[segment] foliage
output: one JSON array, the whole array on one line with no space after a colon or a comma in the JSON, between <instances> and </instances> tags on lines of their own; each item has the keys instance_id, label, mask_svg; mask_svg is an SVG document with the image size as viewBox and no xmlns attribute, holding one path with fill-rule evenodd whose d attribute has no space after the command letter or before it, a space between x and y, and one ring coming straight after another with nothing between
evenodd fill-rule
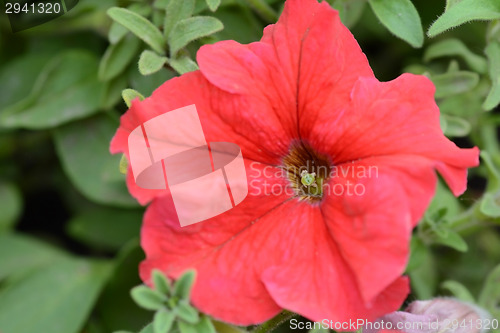
<instances>
[{"instance_id":1,"label":"foliage","mask_svg":"<svg viewBox=\"0 0 500 333\"><path fill-rule=\"evenodd\" d=\"M60 18L25 31L12 34L5 16L0 17L0 267L0 330L5 333L49 332L54 333L97 333L121 330L148 332L242 332L251 330L289 332L287 323L265 324L261 327L239 328L214 321L194 308L188 299L193 276L188 272L174 283L156 271L153 276L153 289L144 285L130 289L140 283L136 267L143 257L138 240L143 209L127 193L124 175L119 172L120 157L108 154L109 142L118 125L119 117L135 97L143 99L164 81L197 68L195 53L201 45L227 39L248 43L259 39L265 25L275 21L284 2L275 0L151 0L145 1L84 0ZM445 294L478 304L499 319L500 283L500 148L498 142L500 91L500 2L496 0L450 0L438 2L399 0L329 0L361 45L380 80L389 80L404 72L423 74L434 80L444 133L462 146L478 146L481 150L481 166L470 171L469 191L457 200L440 181L434 200L413 235L410 260L406 272L412 279L412 298L424 299Z\"/></svg>"}]
</instances>

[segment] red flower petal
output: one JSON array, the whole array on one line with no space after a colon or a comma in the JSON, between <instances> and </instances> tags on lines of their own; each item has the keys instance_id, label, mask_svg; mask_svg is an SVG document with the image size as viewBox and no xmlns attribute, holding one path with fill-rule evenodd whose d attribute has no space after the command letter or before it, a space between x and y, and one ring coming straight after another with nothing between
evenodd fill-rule
<instances>
[{"instance_id":1,"label":"red flower petal","mask_svg":"<svg viewBox=\"0 0 500 333\"><path fill-rule=\"evenodd\" d=\"M463 193L466 188L467 168L479 165L478 148L460 149L443 135L439 121L439 110L434 100L434 85L427 77L408 74L404 74L391 82L380 82L373 78L360 78L352 92L350 105L343 108L340 112L330 114L330 121L325 121L325 125L316 127L309 135L311 141L318 145L322 145L329 154L334 157L334 164L373 156L394 155L414 155L428 158L444 178L455 195Z\"/></svg>"},{"instance_id":2,"label":"red flower petal","mask_svg":"<svg viewBox=\"0 0 500 333\"><path fill-rule=\"evenodd\" d=\"M320 122L314 120L323 112L332 112L349 102L351 91L357 79L361 76L373 77L367 60L351 33L340 21L337 11L333 10L326 2L320 4L316 1L288 0L278 22L266 28L261 42L242 45L233 41L225 41L212 45L205 45L199 51L197 57L202 74L216 86L231 93L240 94L248 98L251 109L247 109L258 119L266 119L269 124L254 123L263 132L256 135L264 135L270 131L275 137L295 139L312 130Z\"/></svg>"},{"instance_id":3,"label":"red flower petal","mask_svg":"<svg viewBox=\"0 0 500 333\"><path fill-rule=\"evenodd\" d=\"M242 150L245 160L254 160L276 165L280 164L281 156L287 152L290 139L285 135L279 139L277 135L276 124L264 118L260 118L249 112L249 105L247 100L223 91L211 85L203 76L197 71L169 80L153 92L152 96L140 102L134 101L130 109L121 117L120 126L111 143L110 149L111 153L124 153L129 160L128 137L131 132L146 121L164 113L188 105L195 104L198 112L207 142L215 142L220 141L236 143ZM168 194L168 190L151 190L138 187L135 183L129 167L127 178L127 184L130 192L142 205L147 203L157 196Z\"/></svg>"},{"instance_id":4,"label":"red flower petal","mask_svg":"<svg viewBox=\"0 0 500 333\"><path fill-rule=\"evenodd\" d=\"M424 158L412 156L383 156L364 159L356 162L343 164L338 167L338 177L332 179L328 187L329 192L321 206L322 211L330 236L337 245L342 257L353 272L359 289L365 302L370 302L404 272L409 254L408 244L412 228L421 217L434 194L437 178L430 162Z\"/></svg>"},{"instance_id":5,"label":"red flower petal","mask_svg":"<svg viewBox=\"0 0 500 333\"><path fill-rule=\"evenodd\" d=\"M370 320L397 309L408 293L408 280L400 277L408 259L408 245L411 229L422 215L432 197L436 183L435 168L441 173L455 194L463 193L466 183L466 168L478 164L478 149L461 150L444 137L439 126L439 112L433 98L434 88L429 79L406 74L391 82L381 83L374 79L365 57L349 31L341 24L337 13L326 3L319 4L314 0L288 0L278 23L266 28L261 42L244 45L228 41L202 47L197 55L201 70L168 81L143 102L136 102L122 118L120 128L112 142L111 151L128 153L127 138L130 131L153 117L190 104L196 105L207 141L227 141L239 145L246 161L250 195L239 205L229 212L181 229L168 191L143 190L134 185L129 173L129 190L142 204L154 199L145 216L141 242L147 257L140 269L142 278L148 282L152 268L160 268L174 278L187 268L195 268L198 274L191 299L201 310L222 320L243 325L258 323L270 318L283 307L316 320L328 319L340 321L362 318ZM348 180L366 187L364 195L329 194L315 205L295 199L289 194L256 193L265 189L264 182L284 188L290 185L287 178L263 174L264 165L280 166L295 142L302 141L317 153L328 155L335 167L344 170L354 166L377 166L378 173L376 178L342 175L330 179L329 185L347 185ZM194 199L208 193L192 193Z\"/></svg>"},{"instance_id":6,"label":"red flower petal","mask_svg":"<svg viewBox=\"0 0 500 333\"><path fill-rule=\"evenodd\" d=\"M306 204L302 208L300 219L293 221L286 233L288 249L282 253L280 262L276 265L268 268L262 276L263 280L273 299L281 306L305 316L313 321L320 321L326 318L335 322L341 322L363 318L370 320L377 318L380 314L394 311L399 308L409 292L408 279L398 277L375 297L368 302L364 300L355 276L348 263L343 257L340 247L332 236L328 226L323 220L319 210Z\"/></svg>"},{"instance_id":7,"label":"red flower petal","mask_svg":"<svg viewBox=\"0 0 500 333\"><path fill-rule=\"evenodd\" d=\"M255 324L266 320L277 314L281 309L270 296L259 277L262 271L280 257L282 251L276 251L277 247L286 248L282 240L285 236L277 229L278 225L289 227L289 215L296 203L289 200L288 195L271 196L255 192L259 185L253 183L249 185L249 196L239 205L232 209L230 214L222 214L203 222L180 228L171 197L167 196L155 199L147 209L141 236L142 246L146 254L146 260L141 264L140 273L144 281L148 281L153 268L158 268L175 278L185 269L194 268L198 271L192 298L193 303L201 310L219 319L242 325ZM246 170L250 171L249 178L258 181L256 174L263 172L264 164L254 164ZM275 184L280 188L288 185L281 179L268 177L264 180L271 186Z\"/></svg>"}]
</instances>

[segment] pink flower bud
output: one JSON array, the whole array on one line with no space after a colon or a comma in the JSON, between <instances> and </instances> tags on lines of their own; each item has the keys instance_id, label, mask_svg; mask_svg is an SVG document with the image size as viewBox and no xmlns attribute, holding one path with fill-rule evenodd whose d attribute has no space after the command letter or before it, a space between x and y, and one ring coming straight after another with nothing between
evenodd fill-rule
<instances>
[{"instance_id":1,"label":"pink flower bud","mask_svg":"<svg viewBox=\"0 0 500 333\"><path fill-rule=\"evenodd\" d=\"M404 333L435 333L439 332L468 333L480 333L489 332L485 328L488 321L491 317L486 311L474 305L452 298L435 298L435 299L424 301L415 301L408 306L405 312L395 312L379 318L376 322L366 324L362 332L369 333L397 332Z\"/></svg>"}]
</instances>

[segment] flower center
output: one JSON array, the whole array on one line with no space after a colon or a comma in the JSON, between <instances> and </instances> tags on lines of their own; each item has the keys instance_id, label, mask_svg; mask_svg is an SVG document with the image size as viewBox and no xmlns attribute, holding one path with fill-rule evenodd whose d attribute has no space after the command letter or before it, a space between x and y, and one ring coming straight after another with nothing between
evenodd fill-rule
<instances>
[{"instance_id":1,"label":"flower center","mask_svg":"<svg viewBox=\"0 0 500 333\"><path fill-rule=\"evenodd\" d=\"M320 202L323 196L323 189L329 177L331 169L331 164L329 158L325 155L319 153L306 143L302 142L295 142L291 147L288 154L283 160L283 166L286 171L289 180L297 196L302 200L307 200L311 202Z\"/></svg>"}]
</instances>

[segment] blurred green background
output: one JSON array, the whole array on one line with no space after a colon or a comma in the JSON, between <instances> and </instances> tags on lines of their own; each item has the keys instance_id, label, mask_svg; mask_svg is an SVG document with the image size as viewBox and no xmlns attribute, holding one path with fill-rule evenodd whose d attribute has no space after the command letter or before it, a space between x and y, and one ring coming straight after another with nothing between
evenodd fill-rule
<instances>
[{"instance_id":1,"label":"blurred green background","mask_svg":"<svg viewBox=\"0 0 500 333\"><path fill-rule=\"evenodd\" d=\"M205 15L218 18L225 29L184 45L176 59L171 55L166 64L150 70L152 74L143 76L137 67L141 53L150 47L107 16L105 11L114 6L127 8L150 20L162 30L166 1L81 0L71 11L56 20L13 34L5 13L0 13L0 333L74 333L78 332L99 333L123 329L136 332L152 320L152 313L138 307L129 296L130 289L140 283L136 269L143 255L139 245L139 233L143 209L130 197L119 169L120 156L109 155L109 142L119 123L119 116L128 108L121 97L122 90L132 87L146 97L163 82L194 65L189 61L176 65L175 60L194 59L200 45L226 39L247 43L260 39L263 29L283 7L283 1L267 1L270 12L260 10L245 0L223 0L214 13L203 0L197 0L193 15ZM440 184L436 197L419 227L412 242L412 256L407 272L412 279L413 292L408 301L429 298L438 295L453 295L479 303L500 317L500 289L487 281L500 281L499 274L486 278L500 262L500 152L498 143L500 116L495 95L490 98L487 112L484 104L496 78L500 86L500 55L495 48L500 41L499 20L469 23L431 38L426 37L422 47L415 48L388 32L387 15L371 10L378 8L364 0L339 0L329 2L341 11L343 21L349 26L368 58L377 77L383 81L390 80L407 71L430 76L437 86L437 100L442 112L442 126L446 135L462 147L479 146L483 153L482 165L469 173L469 191L459 199L453 197L445 185ZM424 32L454 2L418 0L414 1ZM289 332L286 322L279 332Z\"/></svg>"}]
</instances>

